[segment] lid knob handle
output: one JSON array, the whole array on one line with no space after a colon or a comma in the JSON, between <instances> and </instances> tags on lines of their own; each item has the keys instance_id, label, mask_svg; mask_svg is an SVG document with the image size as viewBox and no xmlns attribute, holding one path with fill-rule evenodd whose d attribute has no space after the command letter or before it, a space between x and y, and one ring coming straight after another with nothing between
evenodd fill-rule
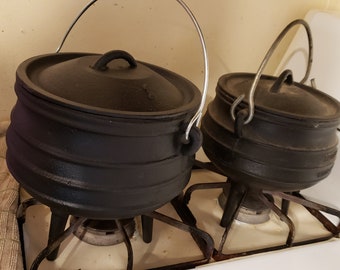
<instances>
[{"instance_id":1,"label":"lid knob handle","mask_svg":"<svg viewBox=\"0 0 340 270\"><path fill-rule=\"evenodd\" d=\"M269 91L273 93L278 93L280 90L283 84L286 83L289 85L292 85L293 83L293 78L292 71L288 69L282 72L278 78L274 83L270 89Z\"/></svg>"},{"instance_id":2,"label":"lid knob handle","mask_svg":"<svg viewBox=\"0 0 340 270\"><path fill-rule=\"evenodd\" d=\"M110 51L102 55L96 62L93 66L92 68L99 71L104 71L108 69L107 64L112 61L116 59L123 59L127 61L130 65L131 68L135 68L137 65L136 61L133 56L126 52L127 51L119 50L112 50L114 51Z\"/></svg>"}]
</instances>

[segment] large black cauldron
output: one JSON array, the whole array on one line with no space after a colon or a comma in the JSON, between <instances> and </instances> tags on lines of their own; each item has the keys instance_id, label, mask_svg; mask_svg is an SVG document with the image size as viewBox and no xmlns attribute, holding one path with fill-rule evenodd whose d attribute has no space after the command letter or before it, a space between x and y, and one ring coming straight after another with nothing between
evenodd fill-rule
<instances>
[{"instance_id":1,"label":"large black cauldron","mask_svg":"<svg viewBox=\"0 0 340 270\"><path fill-rule=\"evenodd\" d=\"M27 60L18 67L15 88L18 99L11 115L11 124L7 133L7 161L10 172L31 195L52 208L65 213L97 219L110 219L131 217L152 211L169 201L179 194L186 185L190 177L194 154L201 144L199 132L196 128L191 130L190 142L183 140L183 136L190 120L195 113L200 103L201 95L198 89L190 82L177 74L153 65L137 61L125 51L112 51L103 55L75 53L63 53L38 56Z\"/></svg>"}]
</instances>

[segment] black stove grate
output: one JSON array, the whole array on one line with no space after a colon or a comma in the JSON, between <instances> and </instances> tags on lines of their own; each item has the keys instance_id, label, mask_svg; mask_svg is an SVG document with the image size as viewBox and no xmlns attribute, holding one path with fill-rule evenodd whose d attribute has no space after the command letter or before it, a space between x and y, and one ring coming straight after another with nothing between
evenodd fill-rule
<instances>
[{"instance_id":1,"label":"black stove grate","mask_svg":"<svg viewBox=\"0 0 340 270\"><path fill-rule=\"evenodd\" d=\"M188 213L180 216L184 221L192 226L196 226L196 219L191 213L188 205L191 198L192 193L198 190L217 189L229 189L229 197L223 210L223 215L220 222L221 226L226 227L218 247L214 249L213 258L216 261L226 260L234 258L283 249L295 246L299 246L328 240L334 237L339 237L340 229L340 224L335 225L321 212L324 212L340 218L340 211L336 209L308 200L302 196L299 191L286 193L282 192L260 190L256 192L258 199L279 217L288 226L289 230L285 244L271 247L230 254L224 254L222 250L225 244L232 224L235 220L245 198L249 192L249 188L230 179L225 182L205 183L195 184L190 186L181 198L182 204L186 205ZM295 228L294 224L287 214L290 202L294 202L303 206L330 232L330 235L300 242L294 241L295 233ZM203 162L196 160L194 169L201 169L208 170L226 176L226 175L217 168L210 162ZM273 196L283 199L280 207L277 206L272 199Z\"/></svg>"},{"instance_id":2,"label":"black stove grate","mask_svg":"<svg viewBox=\"0 0 340 270\"><path fill-rule=\"evenodd\" d=\"M162 266L152 269L156 270L185 269L191 269L196 267L196 266L208 263L212 257L214 246L213 240L209 234L195 227L155 211L141 215L142 225L142 235L144 243L150 243L152 240L153 220L157 220L163 223L181 230L185 232L190 233L193 239L197 244L202 253L202 259L194 260L176 264ZM82 225L87 223L89 219L85 217L79 217L72 222L69 227L65 230L65 226L69 215L66 213L61 213L52 211L48 244L37 256L30 267L30 270L37 270L44 259L53 260L57 259L59 247L64 240L79 229ZM30 206L42 204L35 199L31 198L21 203L18 209L18 219L20 236L22 247L23 257L25 257L23 229L23 224L25 223L26 211ZM118 229L122 233L128 256L126 269L129 270L133 269L133 249L127 232L121 220L114 220ZM179 202L181 195L172 200L172 204L177 212L182 213L186 212L181 209L182 203ZM24 260L24 266L26 270L26 263Z\"/></svg>"}]
</instances>

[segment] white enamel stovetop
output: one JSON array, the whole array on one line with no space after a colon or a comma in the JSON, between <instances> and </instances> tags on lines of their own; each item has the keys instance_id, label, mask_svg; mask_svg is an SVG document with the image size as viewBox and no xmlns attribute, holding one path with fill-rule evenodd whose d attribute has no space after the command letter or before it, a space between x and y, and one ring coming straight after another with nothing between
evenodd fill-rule
<instances>
[{"instance_id":1,"label":"white enamel stovetop","mask_svg":"<svg viewBox=\"0 0 340 270\"><path fill-rule=\"evenodd\" d=\"M332 239L328 241L277 251L240 258L232 261L215 263L211 265L203 266L199 269L209 270L212 269L217 270L221 269L244 270L252 269L299 270L301 269L316 270L322 269L333 270L339 269L339 263L340 239ZM340 159L338 159L330 176L315 186L301 193L305 195L309 198L319 198L315 201L320 202L337 209L340 209L340 198L339 194L340 186ZM293 207L298 211L290 214L294 216L300 215L300 219L297 228L303 230L298 238L303 237L318 231L322 236L322 229L317 227L309 216L299 207ZM326 215L337 225L338 218ZM260 225L254 233L257 234L266 226ZM280 230L283 228L276 227Z\"/></svg>"}]
</instances>

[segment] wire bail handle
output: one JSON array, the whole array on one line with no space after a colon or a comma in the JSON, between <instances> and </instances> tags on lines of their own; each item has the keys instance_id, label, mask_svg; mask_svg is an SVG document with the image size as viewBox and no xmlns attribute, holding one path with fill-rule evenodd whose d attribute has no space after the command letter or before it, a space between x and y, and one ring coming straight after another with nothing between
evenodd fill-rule
<instances>
[{"instance_id":1,"label":"wire bail handle","mask_svg":"<svg viewBox=\"0 0 340 270\"><path fill-rule=\"evenodd\" d=\"M307 22L301 19L298 19L293 21L285 27L275 40L266 54L257 72L249 93L249 98L248 102L249 106L248 108L249 112L248 111L248 116L244 122L244 124L248 124L253 118L254 114L254 97L255 91L263 71L271 56L283 38L292 27L298 24L302 24L304 27L307 33L309 49L308 60L306 72L304 78L299 82L303 84L307 80L311 70L311 65L313 61L313 46L311 30ZM235 100L231 106L230 111L233 120L235 121L236 117L235 116L235 111L236 107L240 104L245 97L243 93Z\"/></svg>"},{"instance_id":2,"label":"wire bail handle","mask_svg":"<svg viewBox=\"0 0 340 270\"><path fill-rule=\"evenodd\" d=\"M185 132L185 140L189 143L189 135L191 130L194 125L198 127L201 119L203 110L205 105L208 88L208 79L209 75L208 60L207 51L205 41L200 27L194 15L191 11L189 7L181 0L176 0L183 8L189 16L193 23L199 37L202 49L204 64L204 80L203 85L202 96L200 104L198 109L194 115L189 122ZM56 53L59 53L67 38L69 34L77 22L80 18L94 3L99 0L92 0L84 7L75 19L71 24L65 34L60 44L56 50Z\"/></svg>"}]
</instances>

